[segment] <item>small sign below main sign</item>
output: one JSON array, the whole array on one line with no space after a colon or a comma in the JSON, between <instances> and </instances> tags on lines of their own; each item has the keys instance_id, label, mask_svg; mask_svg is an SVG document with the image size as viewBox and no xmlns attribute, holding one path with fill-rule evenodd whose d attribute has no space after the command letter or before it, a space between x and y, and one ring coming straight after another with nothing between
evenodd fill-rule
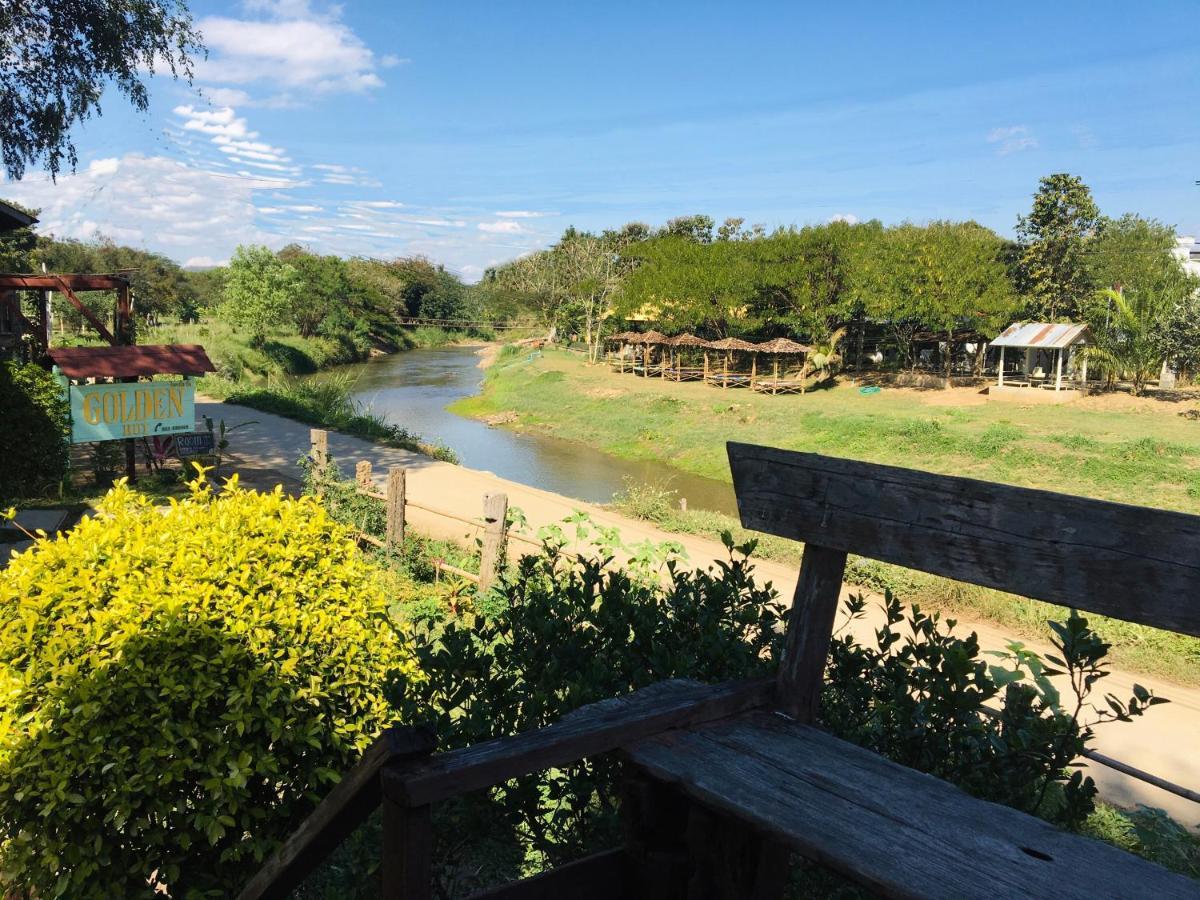
<instances>
[{"instance_id":1,"label":"small sign below main sign","mask_svg":"<svg viewBox=\"0 0 1200 900\"><path fill-rule=\"evenodd\" d=\"M168 381L108 384L71 385L69 391L72 427L72 443L79 443L169 435L192 432L195 426L194 382L189 379L184 381Z\"/></svg>"}]
</instances>

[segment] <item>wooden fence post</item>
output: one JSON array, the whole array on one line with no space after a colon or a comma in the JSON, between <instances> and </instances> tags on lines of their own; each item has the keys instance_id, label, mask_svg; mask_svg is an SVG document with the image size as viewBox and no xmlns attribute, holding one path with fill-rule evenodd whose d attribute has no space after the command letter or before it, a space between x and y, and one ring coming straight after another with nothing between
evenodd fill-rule
<instances>
[{"instance_id":1,"label":"wooden fence post","mask_svg":"<svg viewBox=\"0 0 1200 900\"><path fill-rule=\"evenodd\" d=\"M386 492L386 519L385 542L389 549L396 549L403 545L405 533L405 516L406 472L405 467L393 466L388 469Z\"/></svg>"},{"instance_id":2,"label":"wooden fence post","mask_svg":"<svg viewBox=\"0 0 1200 900\"><path fill-rule=\"evenodd\" d=\"M430 806L407 807L390 797L384 788L381 799L382 809L381 897L385 900L429 900L432 896L432 827Z\"/></svg>"},{"instance_id":3,"label":"wooden fence post","mask_svg":"<svg viewBox=\"0 0 1200 900\"><path fill-rule=\"evenodd\" d=\"M356 464L355 477L356 481L356 485L359 491L369 491L372 485L372 463L368 460L362 460Z\"/></svg>"},{"instance_id":4,"label":"wooden fence post","mask_svg":"<svg viewBox=\"0 0 1200 900\"><path fill-rule=\"evenodd\" d=\"M323 476L329 460L328 447L328 431L320 429L310 429L310 458L318 475Z\"/></svg>"},{"instance_id":5,"label":"wooden fence post","mask_svg":"<svg viewBox=\"0 0 1200 900\"><path fill-rule=\"evenodd\" d=\"M483 592L489 590L504 559L504 546L507 533L507 495L502 493L487 493L483 499L485 524L481 551L479 588Z\"/></svg>"}]
</instances>

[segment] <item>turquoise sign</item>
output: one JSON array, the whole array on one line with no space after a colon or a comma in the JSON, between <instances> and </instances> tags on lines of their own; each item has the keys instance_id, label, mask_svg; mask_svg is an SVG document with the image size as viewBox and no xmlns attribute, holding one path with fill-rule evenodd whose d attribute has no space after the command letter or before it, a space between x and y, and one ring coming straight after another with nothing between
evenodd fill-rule
<instances>
[{"instance_id":1,"label":"turquoise sign","mask_svg":"<svg viewBox=\"0 0 1200 900\"><path fill-rule=\"evenodd\" d=\"M73 443L105 441L129 438L161 436L193 432L195 424L194 382L189 379L175 382L166 381L110 384L70 385L69 390Z\"/></svg>"}]
</instances>

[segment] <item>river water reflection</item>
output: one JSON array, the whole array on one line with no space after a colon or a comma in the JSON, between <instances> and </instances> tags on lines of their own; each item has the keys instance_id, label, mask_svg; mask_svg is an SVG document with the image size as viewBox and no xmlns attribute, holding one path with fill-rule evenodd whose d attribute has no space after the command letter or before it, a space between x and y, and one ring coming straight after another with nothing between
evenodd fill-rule
<instances>
[{"instance_id":1,"label":"river water reflection","mask_svg":"<svg viewBox=\"0 0 1200 900\"><path fill-rule=\"evenodd\" d=\"M736 513L731 484L691 475L661 463L624 460L576 442L535 434L519 433L455 415L445 408L454 401L478 393L483 374L474 347L454 347L441 349L415 350L376 358L368 362L343 369L355 375L354 397L367 407L431 441L452 447L465 466L490 471L504 478L585 501L607 503L629 477L638 482L665 483L688 501L689 507Z\"/></svg>"}]
</instances>

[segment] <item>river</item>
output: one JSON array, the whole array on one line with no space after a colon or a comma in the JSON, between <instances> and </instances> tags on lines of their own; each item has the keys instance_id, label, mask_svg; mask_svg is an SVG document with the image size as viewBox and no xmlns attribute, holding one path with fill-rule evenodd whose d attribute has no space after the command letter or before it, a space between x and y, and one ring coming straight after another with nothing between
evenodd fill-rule
<instances>
[{"instance_id":1,"label":"river","mask_svg":"<svg viewBox=\"0 0 1200 900\"><path fill-rule=\"evenodd\" d=\"M572 441L495 427L451 413L445 408L456 400L479 393L483 376L476 347L457 347L438 349L420 349L375 358L363 364L345 367L356 378L353 395L364 407L431 441L453 448L464 466L489 471L504 478L588 502L608 503L629 478L638 483L663 484L688 501L689 507L736 514L732 485L686 473L660 462L625 460Z\"/></svg>"}]
</instances>

